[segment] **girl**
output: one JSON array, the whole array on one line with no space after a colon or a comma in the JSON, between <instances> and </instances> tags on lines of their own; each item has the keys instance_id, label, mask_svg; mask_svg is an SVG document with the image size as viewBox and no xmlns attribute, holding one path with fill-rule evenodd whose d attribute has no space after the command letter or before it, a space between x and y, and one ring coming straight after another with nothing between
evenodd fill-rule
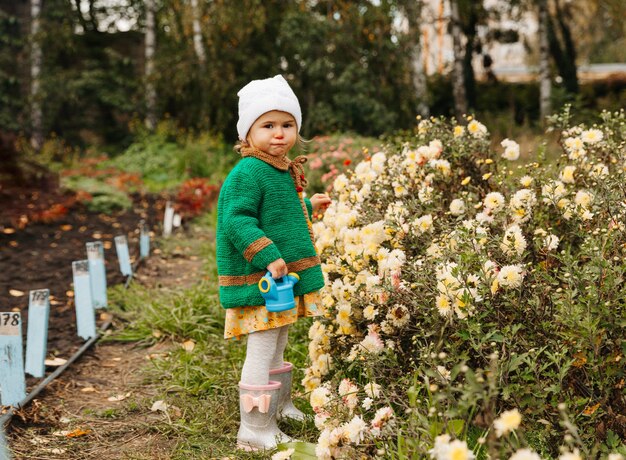
<instances>
[{"instance_id":1,"label":"girl","mask_svg":"<svg viewBox=\"0 0 626 460\"><path fill-rule=\"evenodd\" d=\"M297 97L281 75L272 78L252 81L239 91L239 119L237 125L240 143L237 147L243 157L230 173L222 186L218 202L217 257L221 303L226 310L225 339L248 335L247 351L239 385L240 395L240 426L237 439L239 447L246 450L273 449L277 443L290 441L289 437L280 431L276 423L277 417L301 419L305 416L291 402L291 384L292 364L283 361L289 326L302 316L317 316L323 314L318 290L325 286L320 261L315 249L310 219L313 212L330 204L330 198L324 194L313 195L310 200L301 195L306 184L302 165L307 159L300 156L291 161L286 154L300 140L301 111ZM257 284L268 270L275 280L292 272L298 273L299 280L293 289L297 308L277 313L267 312Z\"/></svg>"}]
</instances>

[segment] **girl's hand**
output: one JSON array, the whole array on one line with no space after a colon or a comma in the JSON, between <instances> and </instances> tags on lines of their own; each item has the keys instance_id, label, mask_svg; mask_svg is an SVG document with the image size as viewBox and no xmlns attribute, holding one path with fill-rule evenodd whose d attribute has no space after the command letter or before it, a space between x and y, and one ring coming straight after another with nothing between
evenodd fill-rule
<instances>
[{"instance_id":1,"label":"girl's hand","mask_svg":"<svg viewBox=\"0 0 626 460\"><path fill-rule=\"evenodd\" d=\"M332 201L327 194L322 194L318 193L313 195L310 199L312 206L314 212L321 208L325 209L330 205Z\"/></svg>"},{"instance_id":2,"label":"girl's hand","mask_svg":"<svg viewBox=\"0 0 626 460\"><path fill-rule=\"evenodd\" d=\"M283 258L281 258L274 261L267 266L267 270L271 273L273 279L278 279L288 274L288 268Z\"/></svg>"}]
</instances>

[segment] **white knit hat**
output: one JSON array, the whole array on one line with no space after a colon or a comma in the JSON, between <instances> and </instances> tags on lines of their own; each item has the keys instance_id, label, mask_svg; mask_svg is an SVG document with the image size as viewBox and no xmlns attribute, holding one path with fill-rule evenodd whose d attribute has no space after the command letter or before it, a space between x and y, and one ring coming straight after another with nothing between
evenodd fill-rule
<instances>
[{"instance_id":1,"label":"white knit hat","mask_svg":"<svg viewBox=\"0 0 626 460\"><path fill-rule=\"evenodd\" d=\"M237 129L240 140L245 140L250 128L259 117L265 113L274 110L286 112L292 115L295 119L299 133L302 119L301 110L297 97L285 79L281 75L277 75L272 78L251 81L238 92L239 100L238 111L239 109L239 119L237 123Z\"/></svg>"}]
</instances>

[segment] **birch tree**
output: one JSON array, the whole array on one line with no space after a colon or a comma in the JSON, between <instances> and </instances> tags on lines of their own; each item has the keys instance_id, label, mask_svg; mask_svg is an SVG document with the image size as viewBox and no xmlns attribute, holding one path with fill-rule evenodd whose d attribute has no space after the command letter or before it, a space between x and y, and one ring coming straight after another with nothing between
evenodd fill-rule
<instances>
[{"instance_id":1,"label":"birch tree","mask_svg":"<svg viewBox=\"0 0 626 460\"><path fill-rule=\"evenodd\" d=\"M31 0L31 62L30 68L31 86L30 90L31 98L31 145L35 150L39 150L43 143L43 115L40 94L40 79L42 56L41 44L39 42L41 0Z\"/></svg>"},{"instance_id":2,"label":"birch tree","mask_svg":"<svg viewBox=\"0 0 626 460\"><path fill-rule=\"evenodd\" d=\"M154 82L154 57L156 37L155 34L155 21L154 8L155 10L154 0L145 0L146 16L145 45L145 90L146 112L146 126L150 129L154 129L156 125L156 90Z\"/></svg>"},{"instance_id":3,"label":"birch tree","mask_svg":"<svg viewBox=\"0 0 626 460\"><path fill-rule=\"evenodd\" d=\"M420 18L423 4L421 0L409 0L404 3L403 7L408 23L408 32L411 42L411 60L413 71L413 84L415 91L417 102L417 114L427 118L430 114L428 103L428 91L426 77L424 69L422 43L420 25Z\"/></svg>"},{"instance_id":4,"label":"birch tree","mask_svg":"<svg viewBox=\"0 0 626 460\"><path fill-rule=\"evenodd\" d=\"M201 12L198 4L198 0L191 0L192 13L193 21L193 37L194 49L199 62L203 66L206 60L206 59L202 36L200 19L201 17Z\"/></svg>"},{"instance_id":5,"label":"birch tree","mask_svg":"<svg viewBox=\"0 0 626 460\"><path fill-rule=\"evenodd\" d=\"M539 32L539 55L540 59L539 63L540 79L540 116L543 123L551 111L551 96L550 57L548 30L548 15L547 0L538 0Z\"/></svg>"},{"instance_id":6,"label":"birch tree","mask_svg":"<svg viewBox=\"0 0 626 460\"><path fill-rule=\"evenodd\" d=\"M455 114L458 121L461 121L468 109L465 85L463 59L464 59L462 43L462 33L460 25L460 19L458 5L458 0L450 0L451 20L451 32L453 44L454 65L452 75L452 80Z\"/></svg>"}]
</instances>

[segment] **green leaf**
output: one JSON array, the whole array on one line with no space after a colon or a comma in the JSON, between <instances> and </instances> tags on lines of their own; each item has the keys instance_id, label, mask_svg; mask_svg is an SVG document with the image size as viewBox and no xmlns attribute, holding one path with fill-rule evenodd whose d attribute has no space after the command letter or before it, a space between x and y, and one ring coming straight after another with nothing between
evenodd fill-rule
<instances>
[{"instance_id":1,"label":"green leaf","mask_svg":"<svg viewBox=\"0 0 626 460\"><path fill-rule=\"evenodd\" d=\"M294 449L294 453L292 455L292 460L303 460L316 459L317 457L315 451L316 444L305 442L290 442L288 443L284 443L278 444L277 449L280 451L284 451L290 449Z\"/></svg>"},{"instance_id":2,"label":"green leaf","mask_svg":"<svg viewBox=\"0 0 626 460\"><path fill-rule=\"evenodd\" d=\"M453 419L448 422L448 427L450 431L454 433L456 437L460 437L463 431L464 427L464 420L458 419Z\"/></svg>"}]
</instances>

